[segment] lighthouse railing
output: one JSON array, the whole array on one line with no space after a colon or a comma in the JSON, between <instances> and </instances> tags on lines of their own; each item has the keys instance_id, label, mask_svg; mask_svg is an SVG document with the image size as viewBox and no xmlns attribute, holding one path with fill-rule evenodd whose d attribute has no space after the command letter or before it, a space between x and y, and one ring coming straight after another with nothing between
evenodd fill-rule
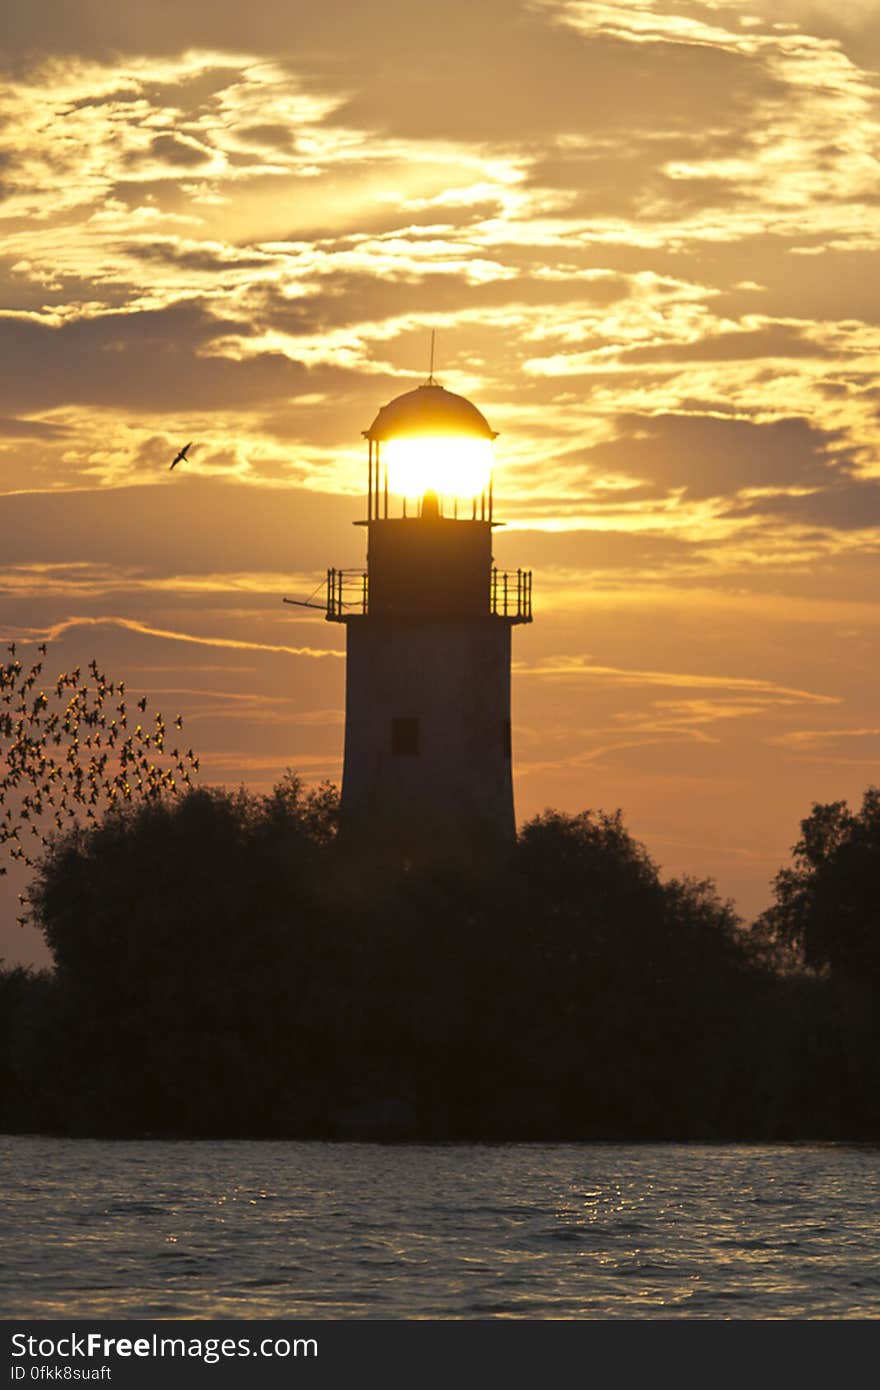
<instances>
[{"instance_id":1,"label":"lighthouse railing","mask_svg":"<svg viewBox=\"0 0 880 1390\"><path fill-rule=\"evenodd\" d=\"M493 567L490 573L488 600L488 614L515 623L532 622L532 571L523 569L504 570ZM369 576L367 570L345 570L332 568L327 571L326 596L326 617L333 621L345 621L349 618L368 615L370 611Z\"/></svg>"},{"instance_id":2,"label":"lighthouse railing","mask_svg":"<svg viewBox=\"0 0 880 1390\"><path fill-rule=\"evenodd\" d=\"M327 571L326 606L326 615L328 619L341 621L350 616L359 614L366 615L369 609L368 574L367 570L345 570L332 568Z\"/></svg>"},{"instance_id":3,"label":"lighthouse railing","mask_svg":"<svg viewBox=\"0 0 880 1390\"><path fill-rule=\"evenodd\" d=\"M490 591L490 613L494 616L505 618L515 622L532 622L532 571L523 569L511 570L501 570L494 566L491 572Z\"/></svg>"}]
</instances>

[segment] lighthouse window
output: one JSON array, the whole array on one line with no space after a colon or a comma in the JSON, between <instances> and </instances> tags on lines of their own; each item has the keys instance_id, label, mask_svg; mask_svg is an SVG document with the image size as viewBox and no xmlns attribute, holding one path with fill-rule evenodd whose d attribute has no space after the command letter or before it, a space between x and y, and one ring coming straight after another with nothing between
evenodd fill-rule
<instances>
[{"instance_id":1,"label":"lighthouse window","mask_svg":"<svg viewBox=\"0 0 880 1390\"><path fill-rule=\"evenodd\" d=\"M391 720L391 752L393 756L418 756L420 751L419 728L419 718L407 717L396 717Z\"/></svg>"},{"instance_id":2,"label":"lighthouse window","mask_svg":"<svg viewBox=\"0 0 880 1390\"><path fill-rule=\"evenodd\" d=\"M511 720L506 720L502 722L501 730L502 740L502 754L505 759L510 760L512 755L511 736Z\"/></svg>"}]
</instances>

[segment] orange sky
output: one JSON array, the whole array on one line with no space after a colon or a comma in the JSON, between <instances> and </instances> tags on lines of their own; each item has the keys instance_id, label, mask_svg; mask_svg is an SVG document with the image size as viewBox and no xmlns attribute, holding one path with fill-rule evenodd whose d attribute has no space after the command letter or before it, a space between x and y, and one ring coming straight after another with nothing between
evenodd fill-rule
<instances>
[{"instance_id":1,"label":"orange sky","mask_svg":"<svg viewBox=\"0 0 880 1390\"><path fill-rule=\"evenodd\" d=\"M366 0L303 5L46 0L10 14L0 104L1 193L0 628L26 655L48 635L53 670L97 660L167 714L182 713L205 780L267 788L290 765L311 779L340 776L345 632L280 599L310 593L326 568L363 562L364 429L385 401L424 380L431 329L437 332L438 380L475 401L497 431L497 562L534 569L535 625L514 632L514 749L518 813L617 806L667 872L712 875L747 915L760 909L812 800L855 799L880 775L877 570L880 527L878 86L880 11L874 3L534 0ZM0 955L41 959L38 939L15 926L16 879L0 900ZM166 467L186 439L197 440L189 465Z\"/></svg>"}]
</instances>

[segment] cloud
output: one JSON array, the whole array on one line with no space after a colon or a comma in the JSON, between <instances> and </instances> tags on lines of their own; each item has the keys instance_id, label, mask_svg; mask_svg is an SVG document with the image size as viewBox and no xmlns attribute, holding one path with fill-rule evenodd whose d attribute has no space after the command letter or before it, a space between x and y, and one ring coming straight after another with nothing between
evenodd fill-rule
<instances>
[{"instance_id":1,"label":"cloud","mask_svg":"<svg viewBox=\"0 0 880 1390\"><path fill-rule=\"evenodd\" d=\"M642 347L625 348L618 355L618 360L627 363L655 363L749 361L765 358L812 357L820 354L820 346L809 336L806 324L770 324L719 333L710 332L691 342L665 343Z\"/></svg>"},{"instance_id":2,"label":"cloud","mask_svg":"<svg viewBox=\"0 0 880 1390\"><path fill-rule=\"evenodd\" d=\"M102 564L121 576L161 577L249 573L303 574L315 571L315 583L328 568L328 549L338 567L354 567L363 556L363 536L351 523L362 515L361 499L328 496L319 492L274 486L251 488L214 479L181 476L181 467L169 474L167 454L161 461L160 482L153 485L6 496L3 500L4 544L1 565L22 565L38 560L41 565Z\"/></svg>"},{"instance_id":3,"label":"cloud","mask_svg":"<svg viewBox=\"0 0 880 1390\"><path fill-rule=\"evenodd\" d=\"M798 495L777 494L736 504L730 508L729 515L733 518L762 516L789 520L802 525L809 525L846 532L853 531L875 531L880 525L880 478L831 477L826 486Z\"/></svg>"},{"instance_id":4,"label":"cloud","mask_svg":"<svg viewBox=\"0 0 880 1390\"><path fill-rule=\"evenodd\" d=\"M576 456L591 476L608 474L632 478L650 484L656 491L682 490L687 497L698 499L735 495L745 489L802 488L830 483L852 466L851 450L842 435L820 430L801 418L781 419L764 423L702 415L660 415L645 417L631 415L620 418L615 439L599 444Z\"/></svg>"},{"instance_id":5,"label":"cloud","mask_svg":"<svg viewBox=\"0 0 880 1390\"><path fill-rule=\"evenodd\" d=\"M600 665L578 656L548 657L530 665L515 663L516 670L529 677L560 679L571 677L600 680L623 686L671 686L692 689L706 689L749 692L786 703L800 703L830 705L839 703L839 697L784 686L772 681L742 677L649 670L639 670Z\"/></svg>"},{"instance_id":6,"label":"cloud","mask_svg":"<svg viewBox=\"0 0 880 1390\"><path fill-rule=\"evenodd\" d=\"M7 409L35 411L75 404L133 409L152 414L214 409L222 402L226 409L286 398L308 389L309 371L280 353L261 353L239 360L224 354L218 344L223 334L238 330L238 325L218 320L204 304L188 303L160 309L96 315L53 327L29 318L0 316L0 349L8 365L0 381L0 401Z\"/></svg>"},{"instance_id":7,"label":"cloud","mask_svg":"<svg viewBox=\"0 0 880 1390\"><path fill-rule=\"evenodd\" d=\"M268 652L279 654L317 658L339 658L344 654L338 650L262 643L158 629L125 617L103 615L99 617L74 616L53 625L39 635L46 641L57 641L73 629L79 627L114 626L136 633L169 641L241 651Z\"/></svg>"},{"instance_id":8,"label":"cloud","mask_svg":"<svg viewBox=\"0 0 880 1390\"><path fill-rule=\"evenodd\" d=\"M540 531L525 527L498 534L493 545L500 565L509 568L516 557L521 564L525 556L528 565L547 576L555 571L574 572L589 575L599 571L625 572L630 575L655 572L667 577L682 566L689 566L699 560L701 545L679 536L594 529L585 525L576 529L561 531Z\"/></svg>"},{"instance_id":9,"label":"cloud","mask_svg":"<svg viewBox=\"0 0 880 1390\"><path fill-rule=\"evenodd\" d=\"M800 730L789 731L775 737L772 741L779 745L797 751L811 751L841 740L856 739L880 739L880 729L876 728Z\"/></svg>"},{"instance_id":10,"label":"cloud","mask_svg":"<svg viewBox=\"0 0 880 1390\"><path fill-rule=\"evenodd\" d=\"M0 417L0 438L23 440L57 440L65 438L69 432L64 426L47 421L21 419L12 417Z\"/></svg>"},{"instance_id":11,"label":"cloud","mask_svg":"<svg viewBox=\"0 0 880 1390\"><path fill-rule=\"evenodd\" d=\"M9 54L75 54L104 61L116 53L172 55L188 48L281 57L312 84L332 87L349 96L340 116L349 124L425 138L509 138L512 133L578 128L585 121L618 124L632 118L621 108L620 91L639 93L638 111L656 111L658 124L735 110L748 64L732 44L692 52L686 35L661 35L663 61L655 63L623 32L611 36L581 25L581 37L546 21L556 15L566 18L572 12L561 5L544 12L509 0L482 0L479 6L453 0L436 10L414 7L402 0L375 0L368 7L332 0L320 6L282 10L268 0L256 0L244 10L226 3L213 6L209 15L198 0L184 0L163 10L162 22L147 24L126 6L108 7L99 0L81 0L74 6L55 0L42 8L38 18L23 9L10 16L5 46ZM455 101L449 101L450 81L455 83Z\"/></svg>"},{"instance_id":12,"label":"cloud","mask_svg":"<svg viewBox=\"0 0 880 1390\"><path fill-rule=\"evenodd\" d=\"M210 161L211 153L195 141L173 134L167 133L153 137L150 143L150 153L160 161L180 168L192 168Z\"/></svg>"}]
</instances>

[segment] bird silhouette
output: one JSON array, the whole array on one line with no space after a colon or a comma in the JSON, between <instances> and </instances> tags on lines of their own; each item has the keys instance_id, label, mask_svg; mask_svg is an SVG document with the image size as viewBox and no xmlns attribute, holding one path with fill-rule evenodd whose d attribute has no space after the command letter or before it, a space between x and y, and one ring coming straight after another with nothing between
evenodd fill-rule
<instances>
[{"instance_id":1,"label":"bird silhouette","mask_svg":"<svg viewBox=\"0 0 880 1390\"><path fill-rule=\"evenodd\" d=\"M160 712L154 713L155 732L147 732L140 723L127 733L125 683L109 681L94 659L88 663L89 681L83 679L80 666L62 674L41 690L41 661L27 669L15 656L14 643L9 644L10 661L0 662L0 859L20 861L33 868L36 861L23 847L23 834L29 829L28 843L36 854L47 847L55 833L63 835L79 824L96 825L100 817L122 801L151 800L179 793L192 783L185 775L179 783L176 774L184 771L164 749L166 722ZM147 696L136 702L141 713L147 708ZM154 748L163 761L153 763L150 756ZM0 862L0 877L7 875L7 862ZM197 760L190 749L190 767L197 769ZM173 723L179 729L183 722L179 714ZM110 706L109 696L116 696L119 702Z\"/></svg>"},{"instance_id":2,"label":"bird silhouette","mask_svg":"<svg viewBox=\"0 0 880 1390\"><path fill-rule=\"evenodd\" d=\"M189 461L187 457L187 452L192 446L192 441L184 446L177 454L170 465L170 469L173 469L180 461Z\"/></svg>"}]
</instances>

